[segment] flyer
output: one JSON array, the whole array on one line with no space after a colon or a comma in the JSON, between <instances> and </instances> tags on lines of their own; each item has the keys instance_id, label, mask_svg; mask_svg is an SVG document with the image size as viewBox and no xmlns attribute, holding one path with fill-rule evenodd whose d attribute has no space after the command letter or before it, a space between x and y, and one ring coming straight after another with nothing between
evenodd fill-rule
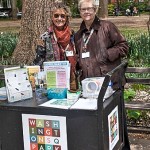
<instances>
[{"instance_id":1,"label":"flyer","mask_svg":"<svg viewBox=\"0 0 150 150\"><path fill-rule=\"evenodd\" d=\"M53 61L49 62L44 62L44 71L46 75L47 89L52 88L65 88L70 89L70 65L69 61Z\"/></svg>"},{"instance_id":2,"label":"flyer","mask_svg":"<svg viewBox=\"0 0 150 150\"><path fill-rule=\"evenodd\" d=\"M19 67L12 67L10 68L6 68L4 69L5 79L6 89L8 98L8 102L13 102L21 100L27 99L32 97L32 88L28 78L27 69L26 67L21 68Z\"/></svg>"},{"instance_id":3,"label":"flyer","mask_svg":"<svg viewBox=\"0 0 150 150\"><path fill-rule=\"evenodd\" d=\"M57 108L64 109L68 109L77 101L69 101L66 99L53 99L51 100L46 102L38 106L49 107Z\"/></svg>"},{"instance_id":4,"label":"flyer","mask_svg":"<svg viewBox=\"0 0 150 150\"><path fill-rule=\"evenodd\" d=\"M27 66L27 70L29 78L29 80L31 84L33 91L36 87L36 85L39 85L38 80L38 74L40 71L40 66Z\"/></svg>"}]
</instances>

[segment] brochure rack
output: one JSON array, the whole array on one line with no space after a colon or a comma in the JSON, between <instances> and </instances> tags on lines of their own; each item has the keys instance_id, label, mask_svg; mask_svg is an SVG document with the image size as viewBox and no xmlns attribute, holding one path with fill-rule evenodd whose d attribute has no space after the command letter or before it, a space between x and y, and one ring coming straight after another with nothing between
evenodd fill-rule
<instances>
[{"instance_id":1,"label":"brochure rack","mask_svg":"<svg viewBox=\"0 0 150 150\"><path fill-rule=\"evenodd\" d=\"M5 76L5 81L7 93L9 103L10 102L14 102L26 99L28 99L32 97L32 90L31 85L28 78L27 72L27 68L25 67L13 67L9 68L5 68L4 70Z\"/></svg>"},{"instance_id":2,"label":"brochure rack","mask_svg":"<svg viewBox=\"0 0 150 150\"><path fill-rule=\"evenodd\" d=\"M60 134L54 135L53 141L54 141L51 145L55 149L60 150L121 150L124 143L124 123L123 112L124 108L123 95L122 89L118 89L113 95L104 101L103 100L108 84L113 73L120 69L124 70L122 75L120 73L120 80L125 72L126 65L128 63L124 62L113 70L107 74L103 83L98 99L98 110L84 110L62 109L43 107L38 106L42 103L47 101L47 99L43 99L38 102L35 98L24 101L20 101L15 103L6 103L0 104L0 150L8 150L12 149L19 150L35 150L34 144L32 147L30 142L34 141L36 146L38 142L34 140L33 135L33 131L29 130L28 124L24 119L26 118L23 116L29 116L30 119L34 119L34 121L40 121L38 120L40 117L41 121L45 121L41 126L48 121L58 121L60 124L59 128ZM43 147L44 150L48 150L50 148L50 144L42 143L39 139L39 149ZM66 128L66 130L61 128L63 124ZM29 132L25 138L25 131ZM63 141L66 147L62 147L63 143L61 142ZM53 119L49 119L49 117L56 117ZM44 132L48 137L48 132ZM25 121L27 126L24 126ZM45 136L45 134L42 135Z\"/></svg>"}]
</instances>

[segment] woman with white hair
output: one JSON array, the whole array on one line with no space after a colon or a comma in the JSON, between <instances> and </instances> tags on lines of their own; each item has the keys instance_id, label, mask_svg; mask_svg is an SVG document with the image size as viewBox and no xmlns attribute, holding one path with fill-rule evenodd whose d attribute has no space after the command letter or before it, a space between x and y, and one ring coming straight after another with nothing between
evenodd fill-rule
<instances>
[{"instance_id":1,"label":"woman with white hair","mask_svg":"<svg viewBox=\"0 0 150 150\"><path fill-rule=\"evenodd\" d=\"M75 35L75 44L79 59L79 67L82 71L81 80L86 79L84 78L97 77L104 76L109 72L119 65L121 64L121 59L127 55L128 51L128 46L127 42L120 32L114 24L108 21L104 20L100 20L96 15L97 10L95 2L95 0L79 0L78 6L80 13L80 15L83 20L81 24L80 28ZM113 84L113 88L116 89L122 89L125 83L125 79L123 76L123 82L121 83L120 84L118 79L120 73L116 72L114 75L111 79L111 81ZM123 148L123 150L130 150L130 146L129 144L126 126L125 127L125 139L125 144ZM124 117L125 119L125 114Z\"/></svg>"}]
</instances>

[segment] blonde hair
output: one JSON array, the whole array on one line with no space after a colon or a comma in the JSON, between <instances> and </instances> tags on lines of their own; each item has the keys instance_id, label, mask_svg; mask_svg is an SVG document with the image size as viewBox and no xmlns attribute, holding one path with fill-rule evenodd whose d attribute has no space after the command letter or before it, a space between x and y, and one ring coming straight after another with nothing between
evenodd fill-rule
<instances>
[{"instance_id":1,"label":"blonde hair","mask_svg":"<svg viewBox=\"0 0 150 150\"><path fill-rule=\"evenodd\" d=\"M61 2L55 2L53 3L52 3L50 7L51 15L54 15L53 14L54 10L59 9L63 9L64 10L67 17L70 18L71 17L71 13L70 8L63 3ZM51 16L51 17L52 17L52 16Z\"/></svg>"}]
</instances>

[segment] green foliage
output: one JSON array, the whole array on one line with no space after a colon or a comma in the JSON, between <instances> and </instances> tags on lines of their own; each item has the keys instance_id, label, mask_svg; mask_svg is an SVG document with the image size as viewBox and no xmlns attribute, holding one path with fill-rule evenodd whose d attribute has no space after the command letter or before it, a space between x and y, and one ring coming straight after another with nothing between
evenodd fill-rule
<instances>
[{"instance_id":1,"label":"green foliage","mask_svg":"<svg viewBox=\"0 0 150 150\"><path fill-rule=\"evenodd\" d=\"M79 14L81 13L79 13L77 5L72 5L71 9L72 15L72 17L79 17Z\"/></svg>"},{"instance_id":2,"label":"green foliage","mask_svg":"<svg viewBox=\"0 0 150 150\"><path fill-rule=\"evenodd\" d=\"M67 7L68 5L70 9L72 14L72 17L79 17L79 13L80 15L78 8L78 2L76 1L68 0L66 3Z\"/></svg>"},{"instance_id":3,"label":"green foliage","mask_svg":"<svg viewBox=\"0 0 150 150\"><path fill-rule=\"evenodd\" d=\"M131 88L127 89L125 89L124 92L124 100L127 102L131 101L135 96L136 94L135 90L134 90Z\"/></svg>"},{"instance_id":4,"label":"green foliage","mask_svg":"<svg viewBox=\"0 0 150 150\"><path fill-rule=\"evenodd\" d=\"M0 37L0 58L1 56L0 64L7 64L8 60L12 61L10 59L10 57L11 57L14 50L16 46L18 39L18 34L12 33L5 33L1 32Z\"/></svg>"},{"instance_id":5,"label":"green foliage","mask_svg":"<svg viewBox=\"0 0 150 150\"><path fill-rule=\"evenodd\" d=\"M5 82L2 80L0 80L0 87L4 87L5 86Z\"/></svg>"},{"instance_id":6,"label":"green foliage","mask_svg":"<svg viewBox=\"0 0 150 150\"><path fill-rule=\"evenodd\" d=\"M149 85L137 84L133 84L132 87L133 90L137 91L141 90L144 91L148 91L149 89Z\"/></svg>"},{"instance_id":7,"label":"green foliage","mask_svg":"<svg viewBox=\"0 0 150 150\"><path fill-rule=\"evenodd\" d=\"M135 110L127 110L127 117L130 119L136 119L136 120L140 118L141 114L142 114L141 111Z\"/></svg>"},{"instance_id":8,"label":"green foliage","mask_svg":"<svg viewBox=\"0 0 150 150\"><path fill-rule=\"evenodd\" d=\"M132 2L133 5L134 6L141 12L143 12L147 10L148 2L148 0L144 0L144 2ZM128 8L130 7L131 3L131 2L127 1L129 2L124 2L120 3L120 10L124 11Z\"/></svg>"},{"instance_id":9,"label":"green foliage","mask_svg":"<svg viewBox=\"0 0 150 150\"><path fill-rule=\"evenodd\" d=\"M139 67L139 66L141 67L146 66L150 66L150 37L148 33L138 33L135 35L129 34L129 33L125 35L129 45L129 53L128 57L129 61L129 66Z\"/></svg>"},{"instance_id":10,"label":"green foliage","mask_svg":"<svg viewBox=\"0 0 150 150\"><path fill-rule=\"evenodd\" d=\"M16 5L20 12L21 10L22 12L22 0L17 0L16 3Z\"/></svg>"},{"instance_id":11,"label":"green foliage","mask_svg":"<svg viewBox=\"0 0 150 150\"><path fill-rule=\"evenodd\" d=\"M113 15L115 5L113 4L108 4L108 13L109 15Z\"/></svg>"}]
</instances>

